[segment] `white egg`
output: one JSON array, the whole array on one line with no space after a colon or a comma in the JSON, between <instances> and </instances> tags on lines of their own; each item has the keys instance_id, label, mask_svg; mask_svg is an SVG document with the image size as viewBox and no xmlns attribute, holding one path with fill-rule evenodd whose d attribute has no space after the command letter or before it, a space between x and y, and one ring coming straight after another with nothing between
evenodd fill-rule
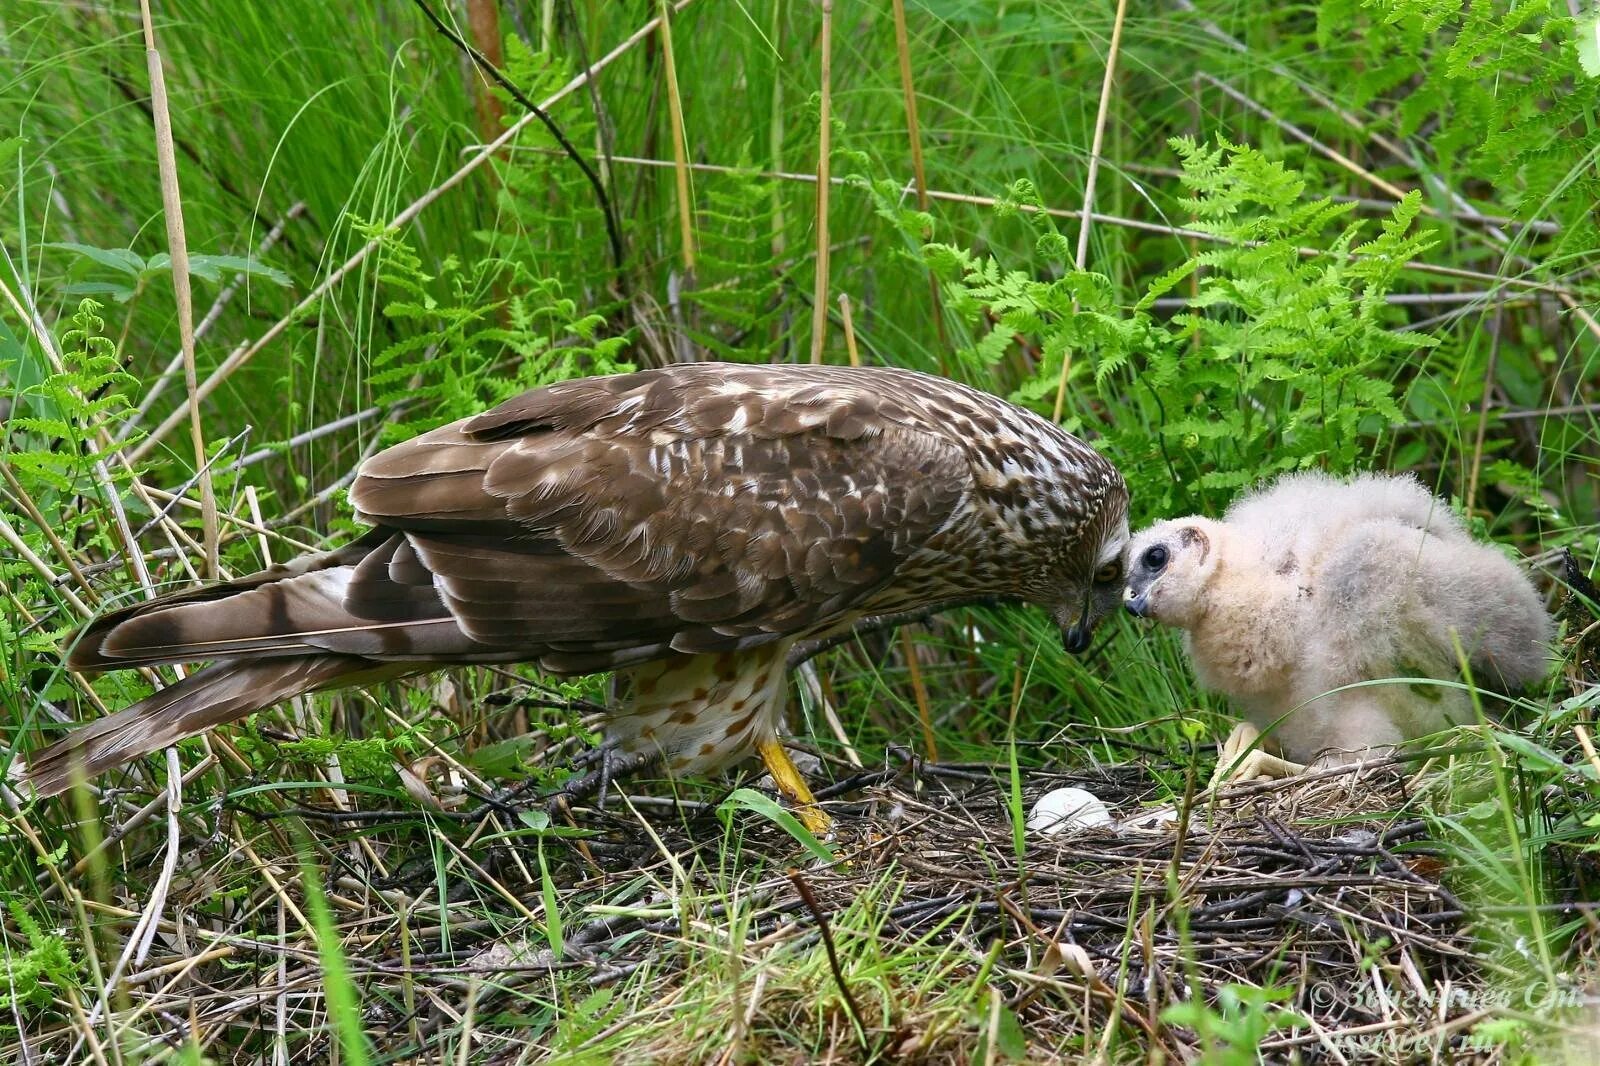
<instances>
[{"instance_id":1,"label":"white egg","mask_svg":"<svg viewBox=\"0 0 1600 1066\"><path fill-rule=\"evenodd\" d=\"M1043 796L1036 804L1027 818L1026 826L1029 830L1051 835L1073 830L1113 824L1113 820L1107 807L1099 798L1084 789L1069 787L1054 790Z\"/></svg>"}]
</instances>

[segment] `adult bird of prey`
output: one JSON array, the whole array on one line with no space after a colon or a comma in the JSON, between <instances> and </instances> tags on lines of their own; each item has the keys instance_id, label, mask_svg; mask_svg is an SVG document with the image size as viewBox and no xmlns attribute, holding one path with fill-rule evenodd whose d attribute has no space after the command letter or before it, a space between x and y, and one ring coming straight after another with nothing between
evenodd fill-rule
<instances>
[{"instance_id":1,"label":"adult bird of prey","mask_svg":"<svg viewBox=\"0 0 1600 1066\"><path fill-rule=\"evenodd\" d=\"M1201 685L1230 697L1246 718L1224 744L1213 783L1298 773L1308 761L1347 762L1475 718L1474 699L1457 681L1467 678L1482 689L1506 694L1534 684L1548 673L1553 626L1528 576L1496 549L1476 542L1449 506L1411 477L1365 474L1343 482L1318 472L1289 475L1235 503L1220 522L1197 516L1166 521L1139 533L1129 546L1125 598L1130 611L1185 630L1185 643Z\"/></svg>"},{"instance_id":2,"label":"adult bird of prey","mask_svg":"<svg viewBox=\"0 0 1600 1066\"><path fill-rule=\"evenodd\" d=\"M1097 620L1119 604L1122 551L1128 538L1126 485L1114 467L1087 445L1031 412L949 380L900 369L700 363L564 382L531 392L378 453L362 464L349 496L370 531L348 544L240 579L176 593L108 613L77 633L66 660L73 670L92 671L206 660L214 664L31 755L26 776L41 795L296 695L464 664L529 662L554 675L617 671L629 695L607 725L624 752L661 753L673 772L705 772L758 752L781 789L815 827L828 824L777 739L786 695L786 655L796 641L838 634L865 617L987 597L1027 600L1053 611L1069 650L1082 651Z\"/></svg>"}]
</instances>

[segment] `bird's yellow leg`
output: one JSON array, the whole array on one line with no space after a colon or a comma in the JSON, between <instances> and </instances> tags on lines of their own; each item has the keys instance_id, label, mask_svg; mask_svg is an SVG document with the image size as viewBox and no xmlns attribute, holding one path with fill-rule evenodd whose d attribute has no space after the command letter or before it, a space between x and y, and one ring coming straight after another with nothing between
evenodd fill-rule
<instances>
[{"instance_id":1,"label":"bird's yellow leg","mask_svg":"<svg viewBox=\"0 0 1600 1066\"><path fill-rule=\"evenodd\" d=\"M1247 722L1239 722L1219 749L1217 766L1208 787L1215 790L1231 785L1273 778L1286 778L1303 773L1307 770L1303 764L1295 763L1260 749L1261 734L1258 729Z\"/></svg>"},{"instance_id":2,"label":"bird's yellow leg","mask_svg":"<svg viewBox=\"0 0 1600 1066\"><path fill-rule=\"evenodd\" d=\"M756 745L758 754L771 775L778 790L795 808L795 814L804 826L815 835L826 833L832 826L831 818L819 807L804 778L777 738L759 740Z\"/></svg>"}]
</instances>

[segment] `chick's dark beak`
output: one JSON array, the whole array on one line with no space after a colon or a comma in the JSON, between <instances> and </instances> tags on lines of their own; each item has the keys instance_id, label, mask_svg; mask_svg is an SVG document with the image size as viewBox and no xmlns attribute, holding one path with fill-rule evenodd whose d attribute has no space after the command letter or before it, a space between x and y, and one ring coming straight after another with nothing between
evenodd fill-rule
<instances>
[{"instance_id":1,"label":"chick's dark beak","mask_svg":"<svg viewBox=\"0 0 1600 1066\"><path fill-rule=\"evenodd\" d=\"M1130 586L1124 591L1124 603L1127 609L1133 614L1140 617L1146 617L1149 609L1148 598L1148 588L1137 592Z\"/></svg>"}]
</instances>

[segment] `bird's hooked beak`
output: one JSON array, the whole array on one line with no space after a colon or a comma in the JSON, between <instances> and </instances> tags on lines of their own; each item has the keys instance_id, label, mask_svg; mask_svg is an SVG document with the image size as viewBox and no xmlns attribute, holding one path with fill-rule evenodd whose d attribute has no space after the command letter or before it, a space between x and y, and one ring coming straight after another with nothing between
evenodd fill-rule
<instances>
[{"instance_id":1,"label":"bird's hooked beak","mask_svg":"<svg viewBox=\"0 0 1600 1066\"><path fill-rule=\"evenodd\" d=\"M1124 605L1134 615L1140 617L1148 617L1150 585L1136 591L1131 585L1124 588Z\"/></svg>"},{"instance_id":2,"label":"bird's hooked beak","mask_svg":"<svg viewBox=\"0 0 1600 1066\"><path fill-rule=\"evenodd\" d=\"M1086 598L1082 609L1077 620L1061 629L1062 645L1067 652L1076 655L1081 654L1087 650L1092 638L1090 622L1090 601Z\"/></svg>"}]
</instances>

